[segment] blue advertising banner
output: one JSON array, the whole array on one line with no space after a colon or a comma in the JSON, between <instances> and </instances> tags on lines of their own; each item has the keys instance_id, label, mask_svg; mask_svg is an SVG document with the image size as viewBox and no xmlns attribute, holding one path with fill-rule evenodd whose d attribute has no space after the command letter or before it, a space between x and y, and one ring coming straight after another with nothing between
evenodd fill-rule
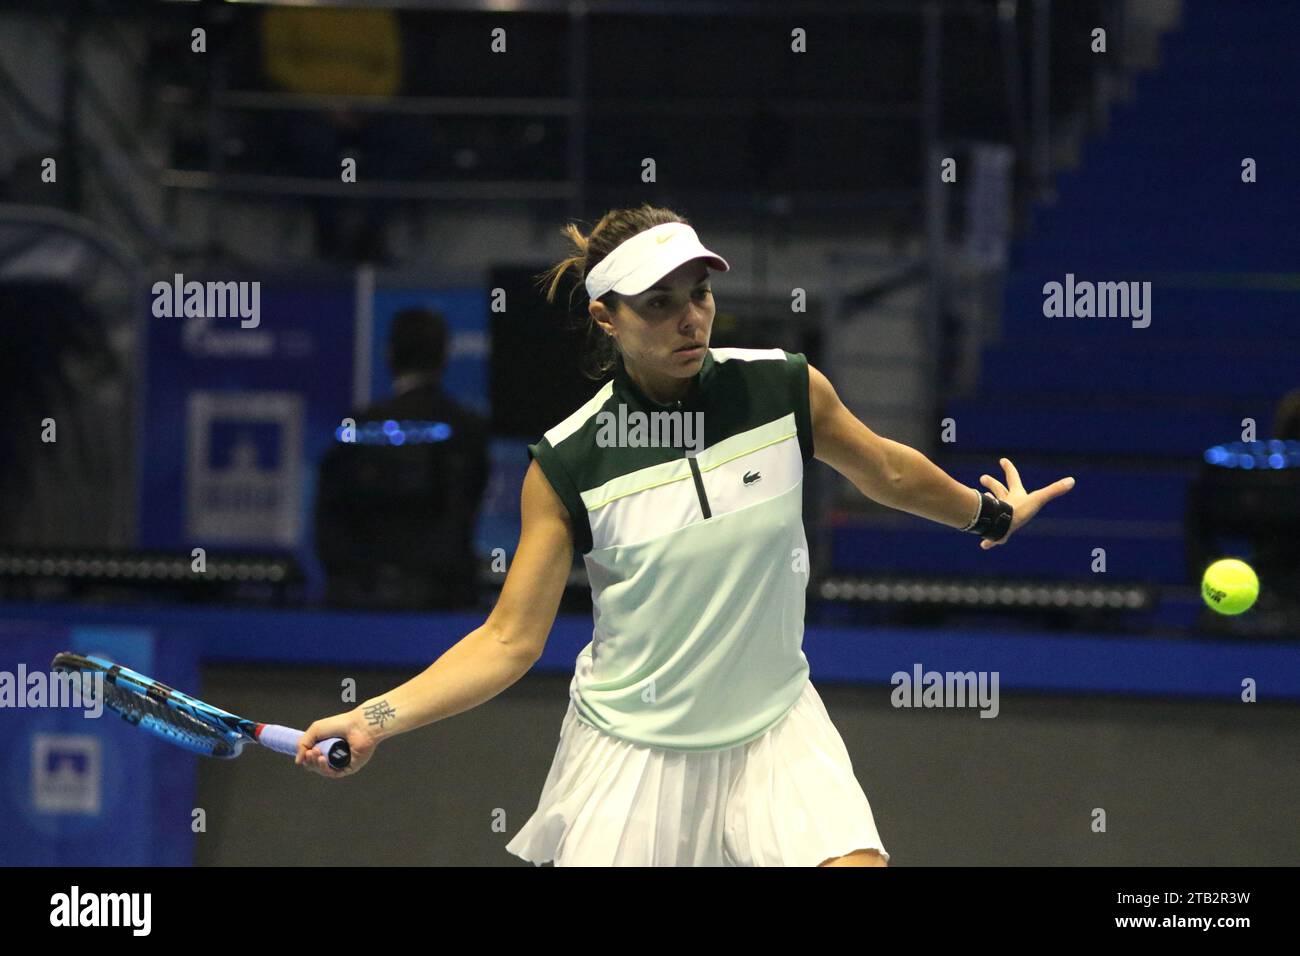
<instances>
[{"instance_id":1,"label":"blue advertising banner","mask_svg":"<svg viewBox=\"0 0 1300 956\"><path fill-rule=\"evenodd\" d=\"M283 549L295 552L311 578L314 568L311 526L317 462L332 441L334 428L349 409L353 385L355 293L352 278L328 280L293 279L223 284L241 289L239 296L200 295L212 285L185 278L154 285L150 309L143 422L140 544L144 548L189 549L193 547Z\"/></svg>"},{"instance_id":2,"label":"blue advertising banner","mask_svg":"<svg viewBox=\"0 0 1300 956\"><path fill-rule=\"evenodd\" d=\"M450 334L443 385L459 402L488 416L488 295L482 288L375 288L350 276L326 278L290 277L250 282L202 282L188 275L157 282L151 292L143 416L139 543L144 548L189 550L193 547L292 551L308 576L308 600L320 597L322 582L312 527L318 465L348 410L392 394L386 351L393 315L406 308L426 308L443 314ZM513 466L507 487L494 488L483 510L491 546L511 546L518 533L517 497L522 470ZM520 450L494 448L494 457L516 465Z\"/></svg>"},{"instance_id":3,"label":"blue advertising banner","mask_svg":"<svg viewBox=\"0 0 1300 956\"><path fill-rule=\"evenodd\" d=\"M0 717L4 746L0 758L0 865L96 866L191 865L195 840L190 823L195 801L196 756L135 729L100 704L56 707L48 690L49 664L56 653L66 650L103 656L148 674L167 673L168 680L182 686L197 684L198 644L192 640L158 641L150 629L127 627L67 627L60 624L11 620L0 622L0 677L17 696L6 691Z\"/></svg>"}]
</instances>

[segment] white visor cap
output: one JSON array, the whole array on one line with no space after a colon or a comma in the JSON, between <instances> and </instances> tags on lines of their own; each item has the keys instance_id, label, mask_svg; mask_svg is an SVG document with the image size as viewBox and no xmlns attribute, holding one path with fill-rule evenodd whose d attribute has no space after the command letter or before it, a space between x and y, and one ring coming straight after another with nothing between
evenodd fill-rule
<instances>
[{"instance_id":1,"label":"white visor cap","mask_svg":"<svg viewBox=\"0 0 1300 956\"><path fill-rule=\"evenodd\" d=\"M729 266L725 260L702 245L692 227L684 223L672 222L658 225L643 231L623 242L601 261L585 278L585 287L591 299L596 300L611 290L624 295L633 295L643 291L684 263L696 258L705 258L716 271L729 271Z\"/></svg>"}]
</instances>

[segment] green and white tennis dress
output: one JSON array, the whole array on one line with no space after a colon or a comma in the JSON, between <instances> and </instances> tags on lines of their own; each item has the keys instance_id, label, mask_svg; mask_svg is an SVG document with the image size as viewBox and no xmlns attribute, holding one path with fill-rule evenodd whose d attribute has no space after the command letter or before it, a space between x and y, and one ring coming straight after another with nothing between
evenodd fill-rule
<instances>
[{"instance_id":1,"label":"green and white tennis dress","mask_svg":"<svg viewBox=\"0 0 1300 956\"><path fill-rule=\"evenodd\" d=\"M509 852L536 863L552 860L558 865L809 865L865 847L885 851L844 745L813 686L801 648L809 558L802 518L803 465L814 457L806 357L779 349L709 349L686 398L664 405L646 397L620 364L596 395L528 448L571 515L577 548L583 555L593 595L594 637L578 656L559 745L535 813L507 846Z\"/></svg>"}]
</instances>

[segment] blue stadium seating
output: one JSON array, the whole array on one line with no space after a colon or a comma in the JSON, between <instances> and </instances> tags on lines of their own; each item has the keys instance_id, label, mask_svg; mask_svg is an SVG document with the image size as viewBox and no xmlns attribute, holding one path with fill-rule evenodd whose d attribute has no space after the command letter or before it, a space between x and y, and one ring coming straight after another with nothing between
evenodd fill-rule
<instances>
[{"instance_id":1,"label":"blue stadium seating","mask_svg":"<svg viewBox=\"0 0 1300 956\"><path fill-rule=\"evenodd\" d=\"M1073 474L1078 485L1005 549L986 552L932 522L906 521L898 528L837 528L834 553L836 570L1093 579L1088 559L1093 547L1106 547L1111 578L1188 585L1182 525L1187 485L1208 445L1241 439L1242 418L1254 418L1260 439L1269 437L1277 401L1300 383L1300 194L1293 184L1300 132L1293 113L1300 72L1293 50L1295 5L1269 1L1246 4L1200 0L1188 4L1182 26L1165 37L1160 70L1139 79L1133 100L1115 108L1107 131L1086 145L1080 166L1059 176L1054 201L1034 208L1028 232L1012 247L999 339L984 347L978 394L948 403L941 414L956 419L958 442L934 460L957 479L974 486L983 472L1003 477L997 458L1011 457L1030 488ZM1151 281L1151 326L1135 329L1128 318L1048 318L1043 315L1043 283L1063 280L1068 272L1078 281ZM1241 160L1248 155L1258 162L1258 183L1241 182Z\"/></svg>"}]
</instances>

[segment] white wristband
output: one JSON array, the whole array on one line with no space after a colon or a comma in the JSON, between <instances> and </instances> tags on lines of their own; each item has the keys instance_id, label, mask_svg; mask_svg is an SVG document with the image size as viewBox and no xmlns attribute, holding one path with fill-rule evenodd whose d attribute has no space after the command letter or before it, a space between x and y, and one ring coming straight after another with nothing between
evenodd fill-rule
<instances>
[{"instance_id":1,"label":"white wristband","mask_svg":"<svg viewBox=\"0 0 1300 956\"><path fill-rule=\"evenodd\" d=\"M978 489L974 489L977 493L977 499L974 514L966 526L961 529L964 532L969 531L975 524L979 517L983 503L983 492Z\"/></svg>"}]
</instances>

